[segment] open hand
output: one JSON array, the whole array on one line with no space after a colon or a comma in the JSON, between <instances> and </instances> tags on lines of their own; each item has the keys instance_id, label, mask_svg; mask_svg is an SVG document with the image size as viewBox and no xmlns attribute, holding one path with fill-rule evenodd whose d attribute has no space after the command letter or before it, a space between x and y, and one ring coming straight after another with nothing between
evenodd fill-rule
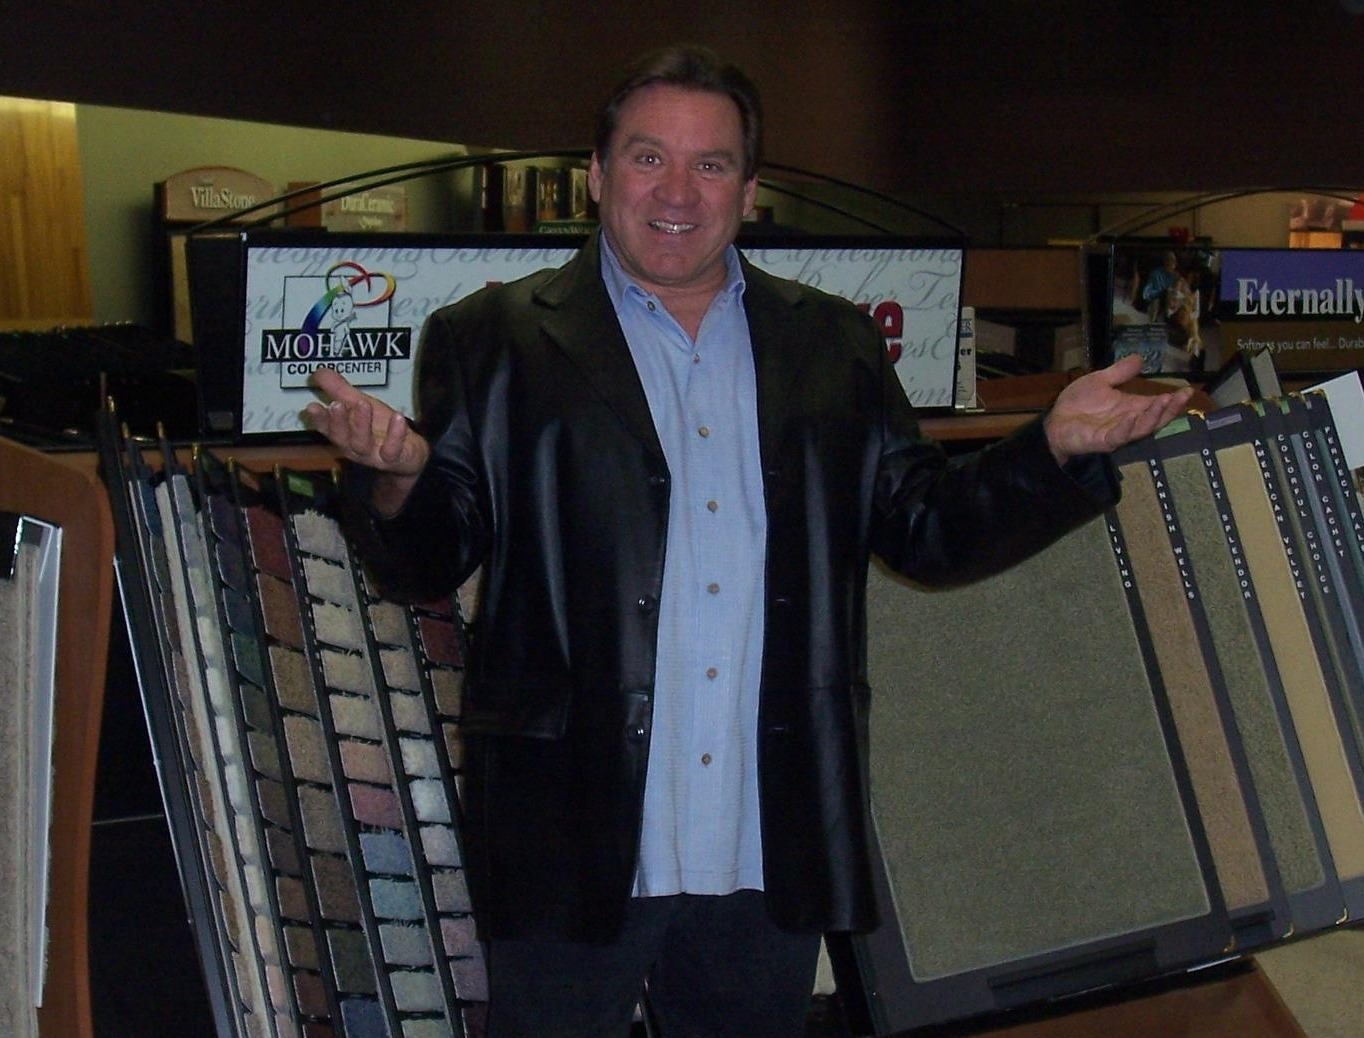
<instances>
[{"instance_id":1,"label":"open hand","mask_svg":"<svg viewBox=\"0 0 1364 1038\"><path fill-rule=\"evenodd\" d=\"M1184 411L1194 391L1193 386L1155 395L1146 395L1123 391L1118 387L1140 374L1141 358L1131 354L1108 367L1084 375L1065 387L1046 416L1044 424L1049 446L1058 463L1063 464L1073 456L1089 453L1106 453L1153 433Z\"/></svg>"},{"instance_id":2,"label":"open hand","mask_svg":"<svg viewBox=\"0 0 1364 1038\"><path fill-rule=\"evenodd\" d=\"M322 434L344 457L380 472L374 486L374 506L383 514L396 513L430 458L431 448L426 439L413 430L404 416L380 400L358 390L332 368L320 367L308 379L324 400L308 403L301 414L305 425Z\"/></svg>"}]
</instances>

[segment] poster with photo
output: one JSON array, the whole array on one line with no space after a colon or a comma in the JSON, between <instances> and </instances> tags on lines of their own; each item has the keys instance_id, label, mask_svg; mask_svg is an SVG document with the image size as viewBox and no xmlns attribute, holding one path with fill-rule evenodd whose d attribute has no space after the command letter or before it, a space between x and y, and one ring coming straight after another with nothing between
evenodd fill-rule
<instances>
[{"instance_id":1,"label":"poster with photo","mask_svg":"<svg viewBox=\"0 0 1364 1038\"><path fill-rule=\"evenodd\" d=\"M1175 373L1197 373L1216 370L1222 359L1220 345L1215 334L1215 303L1218 296L1219 252L1199 244L1148 244L1118 245L1111 251L1108 271L1109 285L1107 322L1103 330L1099 360L1117 360L1135 352L1142 357L1142 374Z\"/></svg>"}]
</instances>

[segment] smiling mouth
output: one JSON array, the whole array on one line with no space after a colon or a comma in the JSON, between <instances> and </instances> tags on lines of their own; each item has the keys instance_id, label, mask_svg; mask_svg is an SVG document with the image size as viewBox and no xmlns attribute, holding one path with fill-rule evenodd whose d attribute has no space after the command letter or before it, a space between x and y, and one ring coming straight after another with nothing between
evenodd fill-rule
<instances>
[{"instance_id":1,"label":"smiling mouth","mask_svg":"<svg viewBox=\"0 0 1364 1038\"><path fill-rule=\"evenodd\" d=\"M674 223L662 220L653 220L648 223L652 229L675 235L682 234L695 229L696 225L691 223Z\"/></svg>"}]
</instances>

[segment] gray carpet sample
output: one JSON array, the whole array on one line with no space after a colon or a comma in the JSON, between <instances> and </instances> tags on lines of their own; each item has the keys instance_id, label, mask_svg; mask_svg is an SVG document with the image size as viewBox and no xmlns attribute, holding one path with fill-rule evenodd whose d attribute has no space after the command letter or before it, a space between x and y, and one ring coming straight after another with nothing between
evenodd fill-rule
<instances>
[{"instance_id":1,"label":"gray carpet sample","mask_svg":"<svg viewBox=\"0 0 1364 1038\"><path fill-rule=\"evenodd\" d=\"M42 953L35 947L31 929L35 840L47 841L47 832L35 832L33 774L35 746L32 693L35 667L36 625L44 620L36 611L37 553L20 545L11 579L0 579L0 792L0 885L0 1033L9 1038L37 1038L36 1002L41 994L35 991L32 976L33 955Z\"/></svg>"}]
</instances>

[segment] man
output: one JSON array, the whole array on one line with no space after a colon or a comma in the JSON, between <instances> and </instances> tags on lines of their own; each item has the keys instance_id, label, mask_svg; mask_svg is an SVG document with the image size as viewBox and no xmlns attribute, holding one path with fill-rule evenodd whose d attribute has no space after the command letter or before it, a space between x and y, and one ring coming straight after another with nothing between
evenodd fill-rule
<instances>
[{"instance_id":1,"label":"man","mask_svg":"<svg viewBox=\"0 0 1364 1038\"><path fill-rule=\"evenodd\" d=\"M448 592L482 564L485 588L464 701L466 845L475 912L490 949L491 1038L623 1036L644 981L663 1034L786 1038L801 1035L822 932L875 925L868 848L864 590L869 554L929 586L970 580L1009 566L1096 514L1116 497L1110 466L1094 455L1157 429L1181 409L1187 396L1135 397L1115 388L1137 372L1129 361L1072 382L1043 420L979 456L951 462L918 431L876 328L849 303L761 273L740 258L732 243L755 197L760 135L758 96L744 75L701 48L670 48L635 65L602 111L588 177L603 228L566 267L486 290L432 316L423 334L418 377L420 430L328 371L315 378L330 403L309 405L308 420L359 466L347 467L355 538L383 582L417 597Z\"/></svg>"}]
</instances>

